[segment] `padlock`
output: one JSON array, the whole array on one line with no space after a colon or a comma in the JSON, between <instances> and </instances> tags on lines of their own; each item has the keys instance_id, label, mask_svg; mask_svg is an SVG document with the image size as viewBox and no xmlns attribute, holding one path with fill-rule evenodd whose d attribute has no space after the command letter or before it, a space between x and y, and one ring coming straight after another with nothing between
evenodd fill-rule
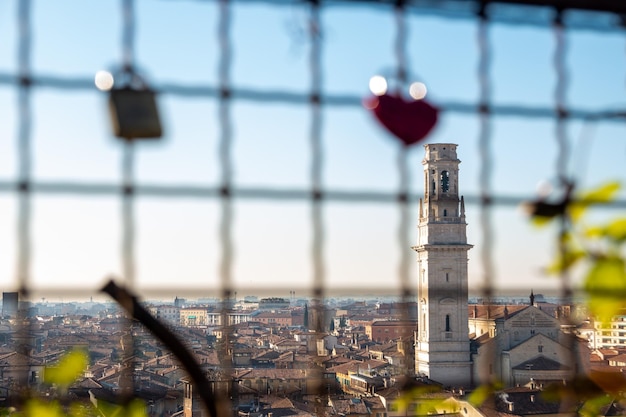
<instances>
[{"instance_id":1,"label":"padlock","mask_svg":"<svg viewBox=\"0 0 626 417\"><path fill-rule=\"evenodd\" d=\"M125 87L111 89L109 95L109 110L114 133L118 137L126 140L143 139L155 139L162 136L162 128L156 103L155 92L146 87L139 88L126 86Z\"/></svg>"}]
</instances>

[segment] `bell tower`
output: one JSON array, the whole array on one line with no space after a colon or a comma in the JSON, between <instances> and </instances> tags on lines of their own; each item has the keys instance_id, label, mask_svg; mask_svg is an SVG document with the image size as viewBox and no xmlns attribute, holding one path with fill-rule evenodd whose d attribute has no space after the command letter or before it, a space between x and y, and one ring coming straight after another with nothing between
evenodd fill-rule
<instances>
[{"instance_id":1,"label":"bell tower","mask_svg":"<svg viewBox=\"0 0 626 417\"><path fill-rule=\"evenodd\" d=\"M473 247L467 243L464 198L459 196L458 182L460 161L457 157L456 144L425 144L425 156L422 162L424 169L424 194L419 203L419 216L417 245L411 248L417 252L418 276L418 328L416 340L415 371L447 386L468 388L472 385L468 314L468 251Z\"/></svg>"}]
</instances>

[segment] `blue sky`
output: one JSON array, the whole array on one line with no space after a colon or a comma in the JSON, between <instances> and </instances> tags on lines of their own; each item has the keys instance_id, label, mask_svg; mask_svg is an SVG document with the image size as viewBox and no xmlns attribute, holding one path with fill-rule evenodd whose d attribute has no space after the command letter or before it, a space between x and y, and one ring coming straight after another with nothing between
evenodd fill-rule
<instances>
[{"instance_id":1,"label":"blue sky","mask_svg":"<svg viewBox=\"0 0 626 417\"><path fill-rule=\"evenodd\" d=\"M43 286L60 285L88 289L97 288L108 273L120 274L119 199L114 196L90 197L34 195L32 283ZM116 183L120 177L121 148L111 136L106 113L106 96L95 90L67 91L36 87L32 92L34 179ZM218 200L144 198L137 201L138 235L138 284L140 288L216 287L219 283ZM234 205L235 283L243 296L247 286L290 289L309 287L311 280L309 205L303 201L237 200ZM217 6L213 2L137 0L136 60L153 86L168 83L214 86L218 79ZM121 15L119 2L62 0L53 2L33 1L32 73L89 79L99 70L119 67L121 52ZM236 2L232 10L233 63L230 76L234 87L268 90L276 89L306 93L310 87L306 10L294 5L278 7L260 3ZM309 186L309 130L311 110L305 105L236 101L232 102L234 185L303 189ZM395 205L328 202L324 209L328 287L358 286L394 290L400 248L396 239L399 211ZM160 144L140 144L137 159L137 181L145 183L216 185L219 180L217 104L214 100L163 95L158 98L167 134ZM388 8L334 5L323 10L323 91L365 97L370 76L393 71L394 19ZM324 186L329 189L396 191L399 183L396 164L397 144L362 107L326 107L323 112ZM411 74L428 85L430 101L474 103L478 98L476 22L412 14L408 15L408 51ZM495 24L490 28L492 100L495 104L554 106L553 31L547 28ZM553 120L499 116L492 119L494 167L492 189L499 194L534 195L538 182L555 178L556 145ZM568 103L579 110L624 109L625 60L623 34L576 31L567 33ZM515 206L494 210L496 283L499 288L519 287L558 288L558 283L539 274L550 258L552 233L533 229ZM582 184L589 187L610 179L624 180L624 126L617 123L599 123L586 147L580 146L581 122L571 122L567 130L574 154L583 153L586 169ZM461 165L461 190L468 195L479 191L478 119L473 115L445 112L427 142L458 142ZM16 175L17 95L13 85L0 83L0 181L13 181ZM5 289L15 286L16 195L4 192L0 197L0 282ZM0 0L0 74L16 73L17 0ZM482 277L478 207L468 206L469 241L477 246L470 253L470 284L479 285ZM418 145L409 152L412 192L421 194L423 149ZM412 237L405 250L416 240L416 207L412 207ZM571 168L580 176L580 163Z\"/></svg>"}]
</instances>

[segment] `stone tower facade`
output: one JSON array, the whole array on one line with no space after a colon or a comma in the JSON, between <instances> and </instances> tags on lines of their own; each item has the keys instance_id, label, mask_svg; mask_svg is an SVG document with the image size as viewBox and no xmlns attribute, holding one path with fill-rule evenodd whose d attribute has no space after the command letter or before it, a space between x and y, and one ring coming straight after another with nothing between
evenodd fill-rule
<instances>
[{"instance_id":1,"label":"stone tower facade","mask_svg":"<svg viewBox=\"0 0 626 417\"><path fill-rule=\"evenodd\" d=\"M447 386L466 388L472 386L470 346L468 331L468 252L472 245L467 244L465 210L463 198L459 196L459 161L456 150L457 144L425 144L425 156L422 163L424 167L424 197L419 202L418 245L411 247L417 252L418 274L418 328L416 340L415 371Z\"/></svg>"}]
</instances>

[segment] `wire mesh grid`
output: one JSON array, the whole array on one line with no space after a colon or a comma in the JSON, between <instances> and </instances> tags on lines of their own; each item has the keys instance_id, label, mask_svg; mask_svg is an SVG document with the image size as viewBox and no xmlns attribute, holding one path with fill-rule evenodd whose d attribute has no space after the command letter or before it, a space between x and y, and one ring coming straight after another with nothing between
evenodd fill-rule
<instances>
[{"instance_id":1,"label":"wire mesh grid","mask_svg":"<svg viewBox=\"0 0 626 417\"><path fill-rule=\"evenodd\" d=\"M494 164L498 158L493 141L506 141L494 134L494 121L506 118L554 123L555 167L545 170L562 182L566 181L572 156L571 124L600 123L614 124L622 115L618 107L606 106L593 109L568 102L569 74L577 70L568 66L568 34L588 31L605 36L623 36L619 10L602 9L597 13L587 4L549 4L531 6L469 1L327 2L314 1L208 2L217 16L216 33L217 73L213 84L159 81L156 86L161 97L171 97L181 101L202 100L216 105L217 181L211 184L192 182L174 184L138 181L136 177L136 163L142 145L128 142L121 144L120 181L84 181L76 174L77 181L34 177L34 129L37 118L33 98L40 89L65 94L91 93L94 89L91 78L35 70L33 42L35 3L25 0L16 3L15 35L17 58L13 71L3 68L0 72L0 89L17 92L17 101L12 110L15 114L15 175L0 179L0 191L11 201L17 202L14 223L16 227L14 279L8 283L26 296L73 297L93 295L93 288L78 290L61 282L48 285L32 281L32 248L37 239L33 231L33 199L37 196L71 196L81 199L108 197L121 200L119 251L123 284L147 296L172 295L179 291L217 296L227 300L239 293L274 294L297 288L318 301L329 295L390 294L387 286L329 285L327 252L329 229L328 208L334 204L398 206L395 242L386 242L400 254L396 271L388 274L397 277L397 293L404 301L412 299L410 242L414 240L411 222L419 188L412 185L410 167L412 160L406 148L396 147L397 186L390 190L333 189L324 183L324 169L330 155L325 146L326 119L335 111L361 109L362 95L325 88L325 46L333 40L324 27L323 13L334 8L373 9L393 18L393 46L393 75L399 84L407 84L416 63L408 58L411 25L422 17L441 19L449 26L470 22L476 38L475 81L478 93L475 100L445 99L436 101L444 115L459 115L477 120L477 186L464 200L479 213L477 219L482 286L478 293L489 299L497 287L494 241L496 231L495 208L514 208L533 195L502 192L494 188ZM218 285L195 284L183 290L176 286L136 284L136 260L142 234L137 230L138 206L142 199L217 201L216 211L218 219ZM308 240L309 254L311 282L305 285L261 284L243 284L234 278L237 244L234 238L236 225L235 206L239 201L270 201L279 207L294 202L308 206ZM235 103L244 103L259 107L267 105L300 106L308 111L308 178L304 187L238 184L235 173L234 137L239 121L235 116ZM308 50L306 73L309 82L304 89L253 88L233 80L237 35L233 29L233 8L241 10L252 5L303 12L302 29ZM498 52L490 35L495 26L523 30L529 26L547 30L553 38L552 69L544 62L544 72L553 71L553 105L494 101L494 78L492 67ZM137 43L138 1L122 0L119 19L121 30L121 67L136 67L140 50ZM572 289L568 277L562 277L560 293L569 299ZM626 202L618 201L610 207L624 209ZM210 7L204 2L195 2L194 8ZM527 288L511 287L511 291L527 292Z\"/></svg>"}]
</instances>

